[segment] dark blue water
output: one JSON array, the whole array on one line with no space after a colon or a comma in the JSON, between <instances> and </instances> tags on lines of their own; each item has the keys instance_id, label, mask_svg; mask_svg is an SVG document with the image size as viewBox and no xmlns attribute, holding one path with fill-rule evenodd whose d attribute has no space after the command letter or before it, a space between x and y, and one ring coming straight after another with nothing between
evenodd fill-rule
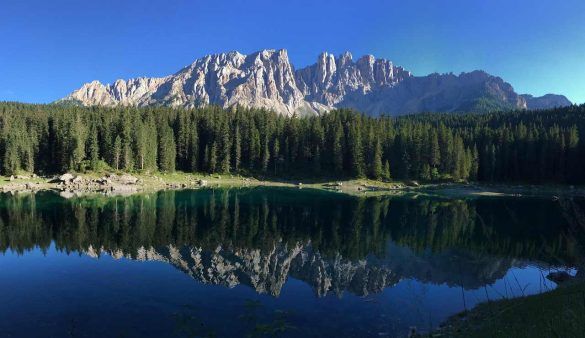
<instances>
[{"instance_id":1,"label":"dark blue water","mask_svg":"<svg viewBox=\"0 0 585 338\"><path fill-rule=\"evenodd\" d=\"M275 336L406 336L411 326L426 332L447 318L482 301L532 294L552 289L556 285L545 277L551 271L564 270L578 274L583 242L578 226L581 201L488 198L468 200L417 198L355 198L333 194L279 189L249 189L170 192L117 198L92 197L65 199L51 193L22 196L0 196L0 337L48 337Z\"/></svg>"}]
</instances>

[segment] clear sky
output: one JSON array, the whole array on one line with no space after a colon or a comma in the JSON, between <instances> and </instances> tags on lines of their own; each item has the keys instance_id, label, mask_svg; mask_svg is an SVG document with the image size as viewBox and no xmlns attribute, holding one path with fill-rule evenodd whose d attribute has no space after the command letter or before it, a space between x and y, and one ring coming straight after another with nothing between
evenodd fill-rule
<instances>
[{"instance_id":1,"label":"clear sky","mask_svg":"<svg viewBox=\"0 0 585 338\"><path fill-rule=\"evenodd\" d=\"M0 100L12 100L28 102L50 102L66 95L84 83L93 80L110 83L119 78L170 75L205 54L235 50L246 53L268 48L288 50L290 59L297 68L314 62L321 51L328 51L337 54L349 49L355 57L368 54L389 59L418 75L425 75L432 72L459 72L480 69L501 77L512 84L517 92L539 95L551 92L565 95L574 102L585 103L585 0L407 0L313 1L211 0L0 0Z\"/></svg>"}]
</instances>

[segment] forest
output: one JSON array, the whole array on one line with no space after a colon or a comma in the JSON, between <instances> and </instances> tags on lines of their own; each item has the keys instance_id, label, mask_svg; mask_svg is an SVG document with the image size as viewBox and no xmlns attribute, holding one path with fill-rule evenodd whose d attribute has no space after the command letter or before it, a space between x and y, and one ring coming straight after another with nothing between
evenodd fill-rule
<instances>
[{"instance_id":1,"label":"forest","mask_svg":"<svg viewBox=\"0 0 585 338\"><path fill-rule=\"evenodd\" d=\"M321 116L287 117L265 110L234 107L226 109L212 106L194 109L118 107L114 108L61 105L39 105L5 102L0 104L0 173L9 175L25 171L46 175L74 171L78 172L115 170L129 172L173 172L232 173L280 178L304 177L317 178L369 178L383 180L463 181L578 184L585 182L585 141L579 137L585 128L585 105L539 111L518 111L481 114L419 114L397 117L371 117L349 110L337 110Z\"/></svg>"}]
</instances>

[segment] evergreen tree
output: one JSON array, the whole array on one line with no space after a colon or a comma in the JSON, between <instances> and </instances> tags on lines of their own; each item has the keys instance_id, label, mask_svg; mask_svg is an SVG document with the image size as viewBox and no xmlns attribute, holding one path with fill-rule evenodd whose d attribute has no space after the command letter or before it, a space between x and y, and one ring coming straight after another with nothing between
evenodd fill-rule
<instances>
[{"instance_id":1,"label":"evergreen tree","mask_svg":"<svg viewBox=\"0 0 585 338\"><path fill-rule=\"evenodd\" d=\"M272 155L274 167L274 174L276 174L278 170L278 163L280 159L280 143L278 139L275 139L273 143L272 151Z\"/></svg>"},{"instance_id":2,"label":"evergreen tree","mask_svg":"<svg viewBox=\"0 0 585 338\"><path fill-rule=\"evenodd\" d=\"M89 136L88 153L89 153L90 167L91 170L95 171L98 169L99 161L99 151L98 136L97 129L93 126L90 130Z\"/></svg>"},{"instance_id":3,"label":"evergreen tree","mask_svg":"<svg viewBox=\"0 0 585 338\"><path fill-rule=\"evenodd\" d=\"M350 166L353 177L364 177L364 171L363 154L361 134L359 126L355 125L350 126L348 141L350 145Z\"/></svg>"},{"instance_id":4,"label":"evergreen tree","mask_svg":"<svg viewBox=\"0 0 585 338\"><path fill-rule=\"evenodd\" d=\"M380 142L377 138L374 142L373 159L371 167L372 169L370 175L371 177L375 179L379 179L383 176L382 153L381 144Z\"/></svg>"},{"instance_id":5,"label":"evergreen tree","mask_svg":"<svg viewBox=\"0 0 585 338\"><path fill-rule=\"evenodd\" d=\"M74 123L71 128L72 136L71 142L71 146L73 150L70 160L69 168L75 170L81 169L80 167L81 163L86 157L86 142L88 135L88 131L80 115L76 115Z\"/></svg>"},{"instance_id":6,"label":"evergreen tree","mask_svg":"<svg viewBox=\"0 0 585 338\"><path fill-rule=\"evenodd\" d=\"M234 136L233 149L233 167L236 172L240 170L241 158L242 154L241 143L241 139L240 128L239 123L238 125L236 121Z\"/></svg>"},{"instance_id":7,"label":"evergreen tree","mask_svg":"<svg viewBox=\"0 0 585 338\"><path fill-rule=\"evenodd\" d=\"M158 163L160 170L168 172L172 172L175 170L176 146L172 129L168 125L164 125L160 127L158 146L158 157L159 155Z\"/></svg>"},{"instance_id":8,"label":"evergreen tree","mask_svg":"<svg viewBox=\"0 0 585 338\"><path fill-rule=\"evenodd\" d=\"M226 122L222 127L221 132L221 145L220 156L219 171L223 173L230 173L231 153L231 145L229 132L228 127Z\"/></svg>"},{"instance_id":9,"label":"evergreen tree","mask_svg":"<svg viewBox=\"0 0 585 338\"><path fill-rule=\"evenodd\" d=\"M387 180L391 180L392 177L391 176L390 165L388 160L387 159L384 163L383 172L383 179Z\"/></svg>"},{"instance_id":10,"label":"evergreen tree","mask_svg":"<svg viewBox=\"0 0 585 338\"><path fill-rule=\"evenodd\" d=\"M116 136L113 146L113 152L112 150L113 156L114 169L118 170L120 169L120 163L122 152L122 142L120 136Z\"/></svg>"},{"instance_id":11,"label":"evergreen tree","mask_svg":"<svg viewBox=\"0 0 585 338\"><path fill-rule=\"evenodd\" d=\"M270 150L269 145L268 138L267 135L264 139L263 145L262 156L262 169L261 167L262 172L266 173L268 169L270 158Z\"/></svg>"},{"instance_id":12,"label":"evergreen tree","mask_svg":"<svg viewBox=\"0 0 585 338\"><path fill-rule=\"evenodd\" d=\"M339 120L335 125L333 140L332 153L334 173L337 175L341 175L343 171L343 148L342 144L343 140L343 129Z\"/></svg>"}]
</instances>

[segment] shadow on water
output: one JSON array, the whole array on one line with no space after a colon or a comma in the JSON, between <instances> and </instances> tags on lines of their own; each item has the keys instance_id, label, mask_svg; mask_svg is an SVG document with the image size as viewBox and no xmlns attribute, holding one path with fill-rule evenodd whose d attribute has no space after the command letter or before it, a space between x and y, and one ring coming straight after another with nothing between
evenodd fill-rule
<instances>
[{"instance_id":1,"label":"shadow on water","mask_svg":"<svg viewBox=\"0 0 585 338\"><path fill-rule=\"evenodd\" d=\"M416 199L381 197L358 198L337 194L289 189L257 188L186 191L169 191L123 197L89 197L65 199L54 193L44 192L28 195L0 195L0 251L26 256L31 250L77 253L97 258L106 255L116 259L165 262L201 283L232 288L242 286L277 299L290 279L310 287L317 298L344 297L382 309L386 306L385 296L394 286L398 291L409 280L425 285L445 285L459 290L463 309L471 306L467 297L509 298L527 293L527 286L521 284L516 275L528 266L537 266L542 276L532 277L532 282L541 284L531 292L541 292L551 287L542 271L560 268L576 270L579 277L583 272L583 229L579 222L585 202L580 200L553 201L541 199L485 198L466 200L427 198ZM233 320L238 322L239 332L252 336L276 336L300 333L295 311L278 306L263 306L271 300L246 299ZM212 337L222 334L205 319L206 308L188 305L173 310L175 334L179 336ZM440 323L429 313L438 311L427 304L415 310L430 329ZM374 335L404 332L406 323L392 324L385 331L365 333ZM70 332L75 332L79 323L75 323ZM468 297L468 290L477 291Z\"/></svg>"}]
</instances>

